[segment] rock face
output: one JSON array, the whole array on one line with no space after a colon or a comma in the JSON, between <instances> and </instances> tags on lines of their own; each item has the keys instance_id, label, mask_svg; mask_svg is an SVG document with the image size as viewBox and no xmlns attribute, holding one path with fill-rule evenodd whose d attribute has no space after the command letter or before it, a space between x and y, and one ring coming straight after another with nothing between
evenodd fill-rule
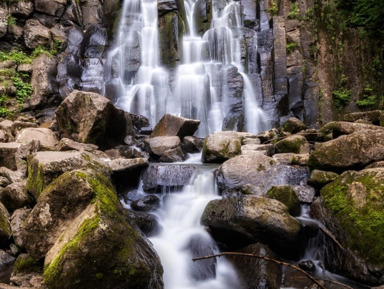
<instances>
[{"instance_id":1,"label":"rock face","mask_svg":"<svg viewBox=\"0 0 384 289\"><path fill-rule=\"evenodd\" d=\"M248 184L254 185L260 188L261 192L266 192L272 185L296 185L308 178L308 172L305 167L282 165L276 164L275 160L267 156L260 154L253 154L255 155L237 156L223 163L219 168L216 175L219 189L222 190L234 188Z\"/></svg>"},{"instance_id":2,"label":"rock face","mask_svg":"<svg viewBox=\"0 0 384 289\"><path fill-rule=\"evenodd\" d=\"M38 47L39 46L45 46L50 42L51 38L51 34L49 29L43 25L36 19L29 19L26 24L24 28L24 41L26 46L30 49L34 49Z\"/></svg>"},{"instance_id":3,"label":"rock face","mask_svg":"<svg viewBox=\"0 0 384 289\"><path fill-rule=\"evenodd\" d=\"M151 137L164 136L178 136L181 140L186 136L192 136L197 130L201 121L174 116L169 114L165 114L155 127L151 133Z\"/></svg>"},{"instance_id":4,"label":"rock face","mask_svg":"<svg viewBox=\"0 0 384 289\"><path fill-rule=\"evenodd\" d=\"M287 206L291 215L298 216L300 213L300 204L298 196L296 194L295 190L290 186L273 186L268 190L267 194L270 198L275 199L281 202Z\"/></svg>"},{"instance_id":5,"label":"rock face","mask_svg":"<svg viewBox=\"0 0 384 289\"><path fill-rule=\"evenodd\" d=\"M180 188L188 183L196 170L194 166L170 165L151 165L145 172L143 176L143 189L148 192L157 192L161 193L163 190L168 191Z\"/></svg>"},{"instance_id":6,"label":"rock face","mask_svg":"<svg viewBox=\"0 0 384 289\"><path fill-rule=\"evenodd\" d=\"M338 172L339 171L362 168L371 163L382 160L384 159L384 131L376 131L369 130L365 131L361 131L350 134L351 135L342 136L334 140L315 145L315 150L311 153L308 164L312 169L329 170Z\"/></svg>"},{"instance_id":7,"label":"rock face","mask_svg":"<svg viewBox=\"0 0 384 289\"><path fill-rule=\"evenodd\" d=\"M297 244L295 243L299 240L300 226L299 221L289 215L288 208L280 202L275 200L261 197L249 196L244 197L237 197L210 201L205 209L201 219L202 224L209 227L215 239L229 246L242 246L259 242L268 242L274 250L284 253L285 250L294 248Z\"/></svg>"},{"instance_id":8,"label":"rock face","mask_svg":"<svg viewBox=\"0 0 384 289\"><path fill-rule=\"evenodd\" d=\"M326 262L328 266L337 272L342 272L347 276L363 283L380 284L384 283L384 228L383 224L384 216L384 208L382 205L382 201L384 194L383 184L384 180L384 168L376 168L372 169L366 169L358 172L354 171L347 171L334 181L322 188L321 193L322 199L313 206L312 213L314 217L322 221L344 247L349 249L342 251L333 244L328 244L328 251L324 253Z\"/></svg>"},{"instance_id":9,"label":"rock face","mask_svg":"<svg viewBox=\"0 0 384 289\"><path fill-rule=\"evenodd\" d=\"M124 143L124 139L127 134L133 134L131 121L122 110L115 108L109 100L99 94L87 92L74 91L61 103L56 112L56 117L60 133L62 137L68 137L80 142L91 143L95 144L102 148Z\"/></svg>"},{"instance_id":10,"label":"rock face","mask_svg":"<svg viewBox=\"0 0 384 289\"><path fill-rule=\"evenodd\" d=\"M99 162L97 158L89 154L76 151L66 151L64 152L39 152L34 155L30 155L28 159L28 174L27 191L33 195L37 199L46 186L47 186L56 178L65 172L76 169L87 168L91 168L102 172L106 174L110 174L110 169L103 163Z\"/></svg>"},{"instance_id":11,"label":"rock face","mask_svg":"<svg viewBox=\"0 0 384 289\"><path fill-rule=\"evenodd\" d=\"M203 153L202 157L204 162L208 163L215 162L219 163L241 154L241 138L237 132L233 132L227 131L229 132L221 132L210 135L204 140Z\"/></svg>"}]
</instances>

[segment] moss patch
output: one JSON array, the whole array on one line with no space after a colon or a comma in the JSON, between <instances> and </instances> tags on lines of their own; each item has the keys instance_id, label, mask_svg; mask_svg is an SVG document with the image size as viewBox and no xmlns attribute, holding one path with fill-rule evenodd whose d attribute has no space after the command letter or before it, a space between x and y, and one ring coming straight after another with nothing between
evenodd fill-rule
<instances>
[{"instance_id":1,"label":"moss patch","mask_svg":"<svg viewBox=\"0 0 384 289\"><path fill-rule=\"evenodd\" d=\"M268 190L267 194L270 198L275 199L281 202L287 206L291 215L299 215L300 211L300 203L298 198L295 192L291 186L273 186Z\"/></svg>"},{"instance_id":2,"label":"moss patch","mask_svg":"<svg viewBox=\"0 0 384 289\"><path fill-rule=\"evenodd\" d=\"M384 171L372 169L359 172L350 171L343 174L340 178L324 187L320 192L324 199L325 206L332 210L333 214L338 220L347 237L348 247L353 250L357 250L361 256L367 259L374 264L384 264L384 207L382 201L384 197Z\"/></svg>"},{"instance_id":3,"label":"moss patch","mask_svg":"<svg viewBox=\"0 0 384 289\"><path fill-rule=\"evenodd\" d=\"M30 256L25 254L20 254L22 255L19 255L15 262L13 271L17 274L18 273L22 273L41 272L43 267L38 260L37 260Z\"/></svg>"}]
</instances>

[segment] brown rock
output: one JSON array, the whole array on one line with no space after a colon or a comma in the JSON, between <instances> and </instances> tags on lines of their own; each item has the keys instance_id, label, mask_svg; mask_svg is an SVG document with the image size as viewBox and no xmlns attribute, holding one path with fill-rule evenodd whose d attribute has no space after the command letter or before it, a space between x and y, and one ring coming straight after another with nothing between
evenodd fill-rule
<instances>
[{"instance_id":1,"label":"brown rock","mask_svg":"<svg viewBox=\"0 0 384 289\"><path fill-rule=\"evenodd\" d=\"M49 129L45 128L25 128L18 133L16 137L16 142L20 143L25 145L34 141L38 141L40 144L42 149L49 150L54 150L58 144L58 140L54 132Z\"/></svg>"},{"instance_id":2,"label":"brown rock","mask_svg":"<svg viewBox=\"0 0 384 289\"><path fill-rule=\"evenodd\" d=\"M17 151L21 145L20 143L12 142L10 143L0 143L0 166L3 166L12 170L17 170L17 167L15 155Z\"/></svg>"},{"instance_id":3,"label":"brown rock","mask_svg":"<svg viewBox=\"0 0 384 289\"><path fill-rule=\"evenodd\" d=\"M197 130L199 126L200 122L199 120L188 119L186 118L174 116L169 114L165 114L155 127L152 132L151 137L164 136L178 136L181 140L186 136L192 136Z\"/></svg>"},{"instance_id":4,"label":"brown rock","mask_svg":"<svg viewBox=\"0 0 384 289\"><path fill-rule=\"evenodd\" d=\"M28 19L24 28L24 41L26 46L30 49L34 49L38 47L39 46L44 46L48 45L51 39L51 35L49 29L41 24L40 23L37 19Z\"/></svg>"}]
</instances>

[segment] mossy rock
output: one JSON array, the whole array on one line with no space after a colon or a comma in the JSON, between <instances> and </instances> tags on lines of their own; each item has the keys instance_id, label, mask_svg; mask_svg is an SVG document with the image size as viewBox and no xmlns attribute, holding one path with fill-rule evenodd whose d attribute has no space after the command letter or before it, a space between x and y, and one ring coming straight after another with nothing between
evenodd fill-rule
<instances>
[{"instance_id":1,"label":"mossy rock","mask_svg":"<svg viewBox=\"0 0 384 289\"><path fill-rule=\"evenodd\" d=\"M324 199L323 203L326 208L330 209L332 215L340 226L343 233L345 242L349 249L358 253L358 255L373 265L379 265L384 271L384 208L383 204L384 194L384 169L380 168L362 170L361 172L349 171L342 174L338 179L322 188L321 195Z\"/></svg>"},{"instance_id":2,"label":"mossy rock","mask_svg":"<svg viewBox=\"0 0 384 289\"><path fill-rule=\"evenodd\" d=\"M110 168L93 155L88 153L84 153L76 151L52 152L39 152L34 155L30 155L27 160L28 164L28 170L27 191L34 196L37 201L42 191L56 178L65 172L77 169L89 168L100 172L106 175L110 175L111 171Z\"/></svg>"},{"instance_id":3,"label":"mossy rock","mask_svg":"<svg viewBox=\"0 0 384 289\"><path fill-rule=\"evenodd\" d=\"M43 263L24 253L25 254L20 254L15 261L13 270L14 274L23 273L30 273L34 272L38 273L42 273L43 269Z\"/></svg>"},{"instance_id":4,"label":"mossy rock","mask_svg":"<svg viewBox=\"0 0 384 289\"><path fill-rule=\"evenodd\" d=\"M293 134L297 133L303 130L307 129L307 126L300 120L296 118L292 117L285 122L283 124L279 129L280 132L287 132Z\"/></svg>"},{"instance_id":5,"label":"mossy rock","mask_svg":"<svg viewBox=\"0 0 384 289\"><path fill-rule=\"evenodd\" d=\"M210 135L204 139L202 156L203 162L210 163L220 163L232 158L241 154L241 144L243 137L239 133L230 131L225 131Z\"/></svg>"},{"instance_id":6,"label":"mossy rock","mask_svg":"<svg viewBox=\"0 0 384 289\"><path fill-rule=\"evenodd\" d=\"M294 189L290 186L273 186L268 190L267 194L270 198L275 199L281 202L287 206L291 215L298 216L300 213L300 203L299 199L296 194Z\"/></svg>"},{"instance_id":7,"label":"mossy rock","mask_svg":"<svg viewBox=\"0 0 384 289\"><path fill-rule=\"evenodd\" d=\"M151 247L137 230L128 223L121 205L111 185L105 186L104 181L88 179L95 193L94 197L87 207L67 228L61 235L45 257L44 281L50 289L82 289L91 288L98 289L121 288L132 289L136 288L151 289L163 289L162 278L162 267L158 257Z\"/></svg>"},{"instance_id":8,"label":"mossy rock","mask_svg":"<svg viewBox=\"0 0 384 289\"><path fill-rule=\"evenodd\" d=\"M316 188L320 188L333 181L337 179L339 176L337 173L333 172L317 170L316 169L311 172L311 174L310 178L307 183Z\"/></svg>"},{"instance_id":9,"label":"mossy rock","mask_svg":"<svg viewBox=\"0 0 384 289\"><path fill-rule=\"evenodd\" d=\"M0 203L0 246L2 247L8 244L9 244L11 236L11 229L9 219L9 214L6 209L2 203Z\"/></svg>"},{"instance_id":10,"label":"mossy rock","mask_svg":"<svg viewBox=\"0 0 384 289\"><path fill-rule=\"evenodd\" d=\"M298 135L295 135L287 137L284 139L276 142L275 144L276 148L279 153L291 153L300 154L309 153L309 145L305 137L303 136Z\"/></svg>"}]
</instances>

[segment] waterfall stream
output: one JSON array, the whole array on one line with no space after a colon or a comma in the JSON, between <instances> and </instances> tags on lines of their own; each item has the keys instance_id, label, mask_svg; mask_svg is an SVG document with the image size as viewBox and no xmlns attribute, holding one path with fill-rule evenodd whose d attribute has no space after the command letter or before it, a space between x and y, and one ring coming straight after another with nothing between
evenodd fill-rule
<instances>
[{"instance_id":1,"label":"waterfall stream","mask_svg":"<svg viewBox=\"0 0 384 289\"><path fill-rule=\"evenodd\" d=\"M181 64L172 71L161 66L161 60L159 56L158 6L157 0L125 0L115 47L108 54L106 74L107 83L114 83L119 94L116 105L127 111L148 117L153 127L165 113L201 120L197 135L203 137L209 134L223 130L236 130L257 133L268 128L266 116L258 104L262 98L260 89L255 90L254 84L247 75L246 42L257 52L257 32L244 28L241 3L236 1L220 2L213 2L211 28L201 36L196 32L194 20L195 0L185 0L186 19L189 33L183 35ZM247 38L247 33L252 36Z\"/></svg>"}]
</instances>

